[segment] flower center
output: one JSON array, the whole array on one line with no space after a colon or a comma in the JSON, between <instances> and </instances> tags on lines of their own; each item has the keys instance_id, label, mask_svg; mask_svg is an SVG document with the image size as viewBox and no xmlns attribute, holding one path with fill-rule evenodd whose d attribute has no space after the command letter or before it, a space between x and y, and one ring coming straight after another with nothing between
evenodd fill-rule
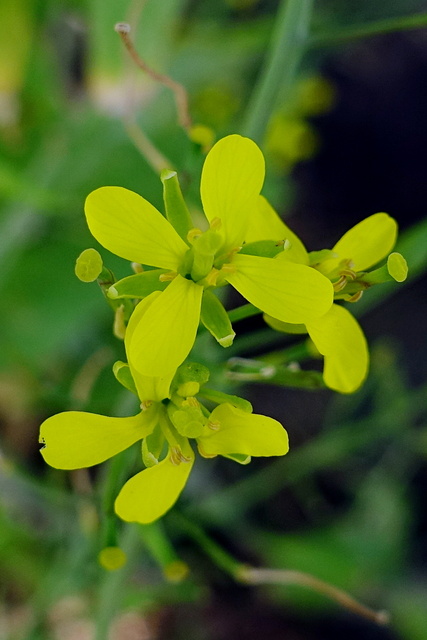
<instances>
[{"instance_id":1,"label":"flower center","mask_svg":"<svg viewBox=\"0 0 427 640\"><path fill-rule=\"evenodd\" d=\"M219 218L212 219L209 229L203 232L199 229L191 229L186 237L192 246L186 253L180 272L185 277L190 277L193 281L205 285L202 282L211 271L214 264L215 258L223 243L223 236L218 232L221 226L221 222Z\"/></svg>"}]
</instances>

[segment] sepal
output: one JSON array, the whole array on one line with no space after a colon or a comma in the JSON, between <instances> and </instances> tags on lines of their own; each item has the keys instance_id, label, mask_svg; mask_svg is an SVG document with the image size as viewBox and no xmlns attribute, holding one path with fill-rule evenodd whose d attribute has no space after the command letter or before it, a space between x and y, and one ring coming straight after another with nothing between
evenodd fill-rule
<instances>
[{"instance_id":1,"label":"sepal","mask_svg":"<svg viewBox=\"0 0 427 640\"><path fill-rule=\"evenodd\" d=\"M116 361L113 366L113 373L115 377L120 384L133 393L138 397L138 392L134 381L131 372L130 368L128 364L121 361Z\"/></svg>"},{"instance_id":2,"label":"sepal","mask_svg":"<svg viewBox=\"0 0 427 640\"><path fill-rule=\"evenodd\" d=\"M187 235L190 230L194 226L189 212L183 197L176 171L166 169L161 172L161 179L163 186L163 197L165 206L166 218L185 242L187 242Z\"/></svg>"},{"instance_id":3,"label":"sepal","mask_svg":"<svg viewBox=\"0 0 427 640\"><path fill-rule=\"evenodd\" d=\"M206 328L222 347L230 347L236 334L233 329L228 315L219 299L210 290L205 290L203 294L201 310L201 321Z\"/></svg>"},{"instance_id":4,"label":"sepal","mask_svg":"<svg viewBox=\"0 0 427 640\"><path fill-rule=\"evenodd\" d=\"M109 287L107 294L110 299L115 300L121 298L144 298L155 291L162 291L168 286L169 282L160 280L159 277L169 272L164 269L152 269L126 277L114 283L114 285Z\"/></svg>"}]
</instances>

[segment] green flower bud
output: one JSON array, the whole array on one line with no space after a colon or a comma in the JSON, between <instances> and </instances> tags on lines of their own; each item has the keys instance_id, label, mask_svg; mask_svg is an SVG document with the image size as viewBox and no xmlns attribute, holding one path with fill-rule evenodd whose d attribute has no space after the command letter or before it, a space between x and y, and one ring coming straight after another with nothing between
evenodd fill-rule
<instances>
[{"instance_id":1,"label":"green flower bud","mask_svg":"<svg viewBox=\"0 0 427 640\"><path fill-rule=\"evenodd\" d=\"M169 418L179 434L185 437L196 438L202 434L207 421L202 412L199 406L186 405L185 401L179 409L172 403L169 404L167 408Z\"/></svg>"},{"instance_id":2,"label":"green flower bud","mask_svg":"<svg viewBox=\"0 0 427 640\"><path fill-rule=\"evenodd\" d=\"M394 252L388 256L387 263L387 268L389 273L396 282L402 282L406 280L408 272L408 266L406 260L400 253Z\"/></svg>"},{"instance_id":3,"label":"green flower bud","mask_svg":"<svg viewBox=\"0 0 427 640\"><path fill-rule=\"evenodd\" d=\"M179 367L175 376L173 383L176 388L189 382L195 382L202 386L209 380L210 374L209 369L203 365L195 362L186 362ZM183 395L181 392L179 395Z\"/></svg>"}]
</instances>

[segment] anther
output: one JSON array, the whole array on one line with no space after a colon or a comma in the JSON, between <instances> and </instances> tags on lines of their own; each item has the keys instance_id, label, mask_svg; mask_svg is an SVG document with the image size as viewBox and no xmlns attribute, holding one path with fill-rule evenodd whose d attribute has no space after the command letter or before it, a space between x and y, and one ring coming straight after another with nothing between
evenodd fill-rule
<instances>
[{"instance_id":1,"label":"anther","mask_svg":"<svg viewBox=\"0 0 427 640\"><path fill-rule=\"evenodd\" d=\"M198 450L201 456L208 459L217 457L217 454L209 454L204 451L200 443L198 441L197 447L198 445Z\"/></svg>"},{"instance_id":2,"label":"anther","mask_svg":"<svg viewBox=\"0 0 427 640\"><path fill-rule=\"evenodd\" d=\"M345 276L351 280L355 280L357 277L357 273L351 269L345 269L339 272L341 276Z\"/></svg>"},{"instance_id":3,"label":"anther","mask_svg":"<svg viewBox=\"0 0 427 640\"><path fill-rule=\"evenodd\" d=\"M360 300L363 294L363 291L361 290L357 292L354 295L350 297L345 299L347 302L352 302L352 303L356 302Z\"/></svg>"},{"instance_id":4,"label":"anther","mask_svg":"<svg viewBox=\"0 0 427 640\"><path fill-rule=\"evenodd\" d=\"M209 286L216 286L219 273L220 273L219 270L214 267L213 267L206 277L205 276L205 281L208 287Z\"/></svg>"},{"instance_id":5,"label":"anther","mask_svg":"<svg viewBox=\"0 0 427 640\"><path fill-rule=\"evenodd\" d=\"M201 236L203 232L200 229L196 228L192 228L187 234L187 240L191 243L193 243L197 238Z\"/></svg>"},{"instance_id":6,"label":"anther","mask_svg":"<svg viewBox=\"0 0 427 640\"><path fill-rule=\"evenodd\" d=\"M190 407L199 408L199 403L196 398L189 396L191 397L187 397L186 400L184 400L181 406L186 406Z\"/></svg>"},{"instance_id":7,"label":"anther","mask_svg":"<svg viewBox=\"0 0 427 640\"><path fill-rule=\"evenodd\" d=\"M169 458L171 462L174 466L180 466L178 465L182 462L181 461L179 457L177 448L172 448L170 454Z\"/></svg>"},{"instance_id":8,"label":"anther","mask_svg":"<svg viewBox=\"0 0 427 640\"><path fill-rule=\"evenodd\" d=\"M218 431L220 429L220 425L221 426L219 421L213 421L209 420L207 424L208 428L214 431Z\"/></svg>"},{"instance_id":9,"label":"anther","mask_svg":"<svg viewBox=\"0 0 427 640\"><path fill-rule=\"evenodd\" d=\"M292 246L291 242L287 239L286 238L283 242L283 250L285 251L289 250Z\"/></svg>"},{"instance_id":10,"label":"anther","mask_svg":"<svg viewBox=\"0 0 427 640\"><path fill-rule=\"evenodd\" d=\"M221 272L223 272L225 274L232 274L236 272L237 270L236 266L232 264L227 264L229 263L222 265ZM236 252L240 249L237 249L233 252Z\"/></svg>"},{"instance_id":11,"label":"anther","mask_svg":"<svg viewBox=\"0 0 427 640\"><path fill-rule=\"evenodd\" d=\"M136 262L132 262L131 265L131 267L135 274L136 273L142 273L144 270L143 266L141 264Z\"/></svg>"},{"instance_id":12,"label":"anther","mask_svg":"<svg viewBox=\"0 0 427 640\"><path fill-rule=\"evenodd\" d=\"M182 462L186 463L190 462L191 458L184 455L179 447L175 447L171 448L170 459L172 463L176 466L178 466Z\"/></svg>"},{"instance_id":13,"label":"anther","mask_svg":"<svg viewBox=\"0 0 427 640\"><path fill-rule=\"evenodd\" d=\"M335 292L338 292L345 288L345 287L347 284L347 279L345 275L343 275L334 283L333 284L333 288Z\"/></svg>"},{"instance_id":14,"label":"anther","mask_svg":"<svg viewBox=\"0 0 427 640\"><path fill-rule=\"evenodd\" d=\"M218 217L214 217L210 223L210 228L212 231L216 231L220 230L222 226L222 222L220 218Z\"/></svg>"},{"instance_id":15,"label":"anther","mask_svg":"<svg viewBox=\"0 0 427 640\"><path fill-rule=\"evenodd\" d=\"M166 282L174 280L178 274L176 273L178 272L167 272L169 273L161 274L159 277L159 281L162 282Z\"/></svg>"},{"instance_id":16,"label":"anther","mask_svg":"<svg viewBox=\"0 0 427 640\"><path fill-rule=\"evenodd\" d=\"M148 409L153 403L153 401L151 400L145 400L140 403L140 407L142 411L144 411Z\"/></svg>"}]
</instances>

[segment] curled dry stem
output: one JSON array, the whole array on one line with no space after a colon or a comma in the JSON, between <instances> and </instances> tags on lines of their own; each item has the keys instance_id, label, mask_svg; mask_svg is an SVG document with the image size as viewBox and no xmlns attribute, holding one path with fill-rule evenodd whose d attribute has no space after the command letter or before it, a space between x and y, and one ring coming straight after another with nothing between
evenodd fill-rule
<instances>
[{"instance_id":1,"label":"curled dry stem","mask_svg":"<svg viewBox=\"0 0 427 640\"><path fill-rule=\"evenodd\" d=\"M256 568L249 566L240 566L236 572L236 578L241 582L252 585L271 584L288 584L304 586L309 588L331 599L352 612L376 623L380 625L386 625L389 621L389 614L385 611L376 611L359 602L354 598L344 591L307 573L293 570L287 570L263 568Z\"/></svg>"},{"instance_id":2,"label":"curled dry stem","mask_svg":"<svg viewBox=\"0 0 427 640\"><path fill-rule=\"evenodd\" d=\"M129 35L130 31L130 26L126 23L116 23L115 30L120 36L131 57L137 66L155 81L160 83L169 88L173 92L177 110L179 124L187 131L191 128L192 122L189 110L188 99L188 95L185 87L168 76L160 73L150 67L139 55Z\"/></svg>"}]
</instances>

